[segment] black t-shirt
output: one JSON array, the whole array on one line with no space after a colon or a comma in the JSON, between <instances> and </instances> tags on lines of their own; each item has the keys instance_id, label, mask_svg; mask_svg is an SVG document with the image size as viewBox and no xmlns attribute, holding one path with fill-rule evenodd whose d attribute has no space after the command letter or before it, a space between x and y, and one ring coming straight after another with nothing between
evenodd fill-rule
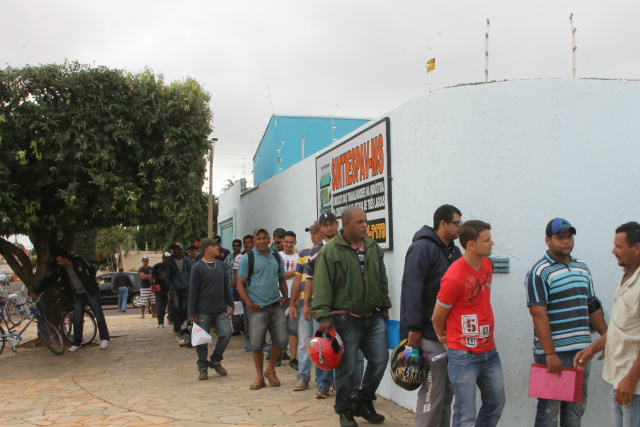
<instances>
[{"instance_id":1,"label":"black t-shirt","mask_svg":"<svg viewBox=\"0 0 640 427\"><path fill-rule=\"evenodd\" d=\"M147 289L151 287L151 281L148 279L141 279L141 289ZM138 273L138 274L142 273L147 274L151 274L152 272L152 268L150 267L145 267L143 266L139 268Z\"/></svg>"}]
</instances>

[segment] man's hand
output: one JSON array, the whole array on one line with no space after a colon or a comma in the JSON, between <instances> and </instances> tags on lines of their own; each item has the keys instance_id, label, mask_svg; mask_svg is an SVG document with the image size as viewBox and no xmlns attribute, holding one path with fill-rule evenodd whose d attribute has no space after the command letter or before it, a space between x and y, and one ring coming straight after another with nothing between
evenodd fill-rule
<instances>
[{"instance_id":1,"label":"man's hand","mask_svg":"<svg viewBox=\"0 0 640 427\"><path fill-rule=\"evenodd\" d=\"M197 317L189 317L189 321L194 322L198 321L197 320Z\"/></svg>"},{"instance_id":2,"label":"man's hand","mask_svg":"<svg viewBox=\"0 0 640 427\"><path fill-rule=\"evenodd\" d=\"M380 312L380 316L385 320L389 320L390 317L388 312Z\"/></svg>"},{"instance_id":3,"label":"man's hand","mask_svg":"<svg viewBox=\"0 0 640 427\"><path fill-rule=\"evenodd\" d=\"M616 388L615 400L618 405L623 406L629 405L631 404L637 381L630 377L630 375L627 375L621 380Z\"/></svg>"},{"instance_id":4,"label":"man's hand","mask_svg":"<svg viewBox=\"0 0 640 427\"><path fill-rule=\"evenodd\" d=\"M31 293L30 295L29 293L29 299L30 301L34 301L36 297L36 294L35 293Z\"/></svg>"},{"instance_id":5,"label":"man's hand","mask_svg":"<svg viewBox=\"0 0 640 427\"><path fill-rule=\"evenodd\" d=\"M227 315L232 316L234 315L234 307L227 306Z\"/></svg>"},{"instance_id":6,"label":"man's hand","mask_svg":"<svg viewBox=\"0 0 640 427\"><path fill-rule=\"evenodd\" d=\"M582 350L577 353L573 360L573 367L580 369L584 369L584 365L590 361L595 355L597 351L593 349L593 345L587 348ZM600 360L604 359L604 351L603 349L600 355L596 360Z\"/></svg>"},{"instance_id":7,"label":"man's hand","mask_svg":"<svg viewBox=\"0 0 640 427\"><path fill-rule=\"evenodd\" d=\"M408 340L407 345L413 348L419 349L421 346L422 333L418 332L410 331L408 335Z\"/></svg>"},{"instance_id":8,"label":"man's hand","mask_svg":"<svg viewBox=\"0 0 640 427\"><path fill-rule=\"evenodd\" d=\"M319 328L318 328L322 333L327 334L329 333L329 330L335 330L335 326L332 321L327 321L323 322L320 322L319 324Z\"/></svg>"},{"instance_id":9,"label":"man's hand","mask_svg":"<svg viewBox=\"0 0 640 427\"><path fill-rule=\"evenodd\" d=\"M438 340L442 343L446 351L448 347L447 344L447 339L446 332L445 330L442 336L438 335L437 336Z\"/></svg>"},{"instance_id":10,"label":"man's hand","mask_svg":"<svg viewBox=\"0 0 640 427\"><path fill-rule=\"evenodd\" d=\"M559 377L560 375L561 377L562 369L562 364L557 354L554 353L546 356L546 362L548 367L547 372L550 373L557 373Z\"/></svg>"},{"instance_id":11,"label":"man's hand","mask_svg":"<svg viewBox=\"0 0 640 427\"><path fill-rule=\"evenodd\" d=\"M303 316L307 322L310 322L311 320L311 313L309 303L308 305L306 301L304 302L303 311Z\"/></svg>"},{"instance_id":12,"label":"man's hand","mask_svg":"<svg viewBox=\"0 0 640 427\"><path fill-rule=\"evenodd\" d=\"M256 304L251 302L250 304L247 304L247 308L252 312L256 312L263 308L262 306Z\"/></svg>"},{"instance_id":13,"label":"man's hand","mask_svg":"<svg viewBox=\"0 0 640 427\"><path fill-rule=\"evenodd\" d=\"M279 300L279 305L282 307L286 306L288 303L288 297L284 297Z\"/></svg>"},{"instance_id":14,"label":"man's hand","mask_svg":"<svg viewBox=\"0 0 640 427\"><path fill-rule=\"evenodd\" d=\"M292 322L296 322L297 320L297 316L298 306L297 301L292 300L291 298L289 305L289 317Z\"/></svg>"}]
</instances>

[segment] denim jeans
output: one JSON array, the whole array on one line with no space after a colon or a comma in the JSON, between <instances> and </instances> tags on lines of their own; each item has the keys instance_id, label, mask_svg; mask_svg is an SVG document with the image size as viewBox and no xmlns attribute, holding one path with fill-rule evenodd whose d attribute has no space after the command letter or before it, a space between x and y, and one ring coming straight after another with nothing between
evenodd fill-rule
<instances>
[{"instance_id":1,"label":"denim jeans","mask_svg":"<svg viewBox=\"0 0 640 427\"><path fill-rule=\"evenodd\" d=\"M171 299L173 307L172 320L173 322L174 332L180 332L182 324L187 318L188 290L188 288L179 288L173 287L171 290Z\"/></svg>"},{"instance_id":2,"label":"denim jeans","mask_svg":"<svg viewBox=\"0 0 640 427\"><path fill-rule=\"evenodd\" d=\"M89 305L95 317L99 333L100 340L110 340L109 333L99 299L99 292L96 292L91 298L85 293L75 293L75 300L73 308L74 312L73 318L74 324L74 333L73 346L81 346L82 341L84 317L84 310L87 305Z\"/></svg>"},{"instance_id":3,"label":"denim jeans","mask_svg":"<svg viewBox=\"0 0 640 427\"><path fill-rule=\"evenodd\" d=\"M231 326L226 312L215 314L198 314L196 323L209 334L212 326L215 328L218 338L213 352L210 359L212 363L219 364L223 359L223 355L231 338ZM208 367L208 344L205 344L196 346L196 351L198 358L197 365L199 370L206 370Z\"/></svg>"},{"instance_id":4,"label":"denim jeans","mask_svg":"<svg viewBox=\"0 0 640 427\"><path fill-rule=\"evenodd\" d=\"M560 425L563 427L579 427L581 424L581 418L585 411L587 403L588 380L590 372L591 361L585 364L583 380L582 397L582 402L572 402L542 399L538 399L537 410L534 427L554 427L558 425L558 413L560 416ZM572 367L574 358L579 350L559 352L557 354L561 362L563 367ZM546 356L533 354L535 363L546 365Z\"/></svg>"},{"instance_id":5,"label":"denim jeans","mask_svg":"<svg viewBox=\"0 0 640 427\"><path fill-rule=\"evenodd\" d=\"M247 320L250 332L249 343L251 351L255 351L262 350L265 342L267 332L270 332L274 347L286 348L288 344L288 337L286 320L285 315L285 307L280 306L278 302L276 302L260 309L256 312L247 311Z\"/></svg>"},{"instance_id":6,"label":"denim jeans","mask_svg":"<svg viewBox=\"0 0 640 427\"><path fill-rule=\"evenodd\" d=\"M119 311L125 311L126 309L127 302L128 296L128 287L126 286L122 286L117 289L118 299L118 307Z\"/></svg>"},{"instance_id":7,"label":"denim jeans","mask_svg":"<svg viewBox=\"0 0 640 427\"><path fill-rule=\"evenodd\" d=\"M497 349L493 349L487 352L477 354L463 350L449 349L447 351L448 361L447 368L454 395L452 427L495 427L500 419L505 402L505 394L501 364ZM476 417L476 386L480 389L482 405Z\"/></svg>"},{"instance_id":8,"label":"denim jeans","mask_svg":"<svg viewBox=\"0 0 640 427\"><path fill-rule=\"evenodd\" d=\"M335 412L340 414L350 407L354 401L372 401L376 399L376 392L386 369L389 356L386 333L386 324L380 315L376 313L368 317L358 317L343 313L333 314L333 322L339 335L342 339L344 348L344 356L342 362L335 369L335 378L336 398L334 408ZM358 380L355 376L354 370L358 356L358 350L361 350L367 363L360 388L352 398L352 391Z\"/></svg>"},{"instance_id":9,"label":"denim jeans","mask_svg":"<svg viewBox=\"0 0 640 427\"><path fill-rule=\"evenodd\" d=\"M167 306L168 301L168 297L167 292L155 292L156 310L158 325L163 325L164 323L165 313Z\"/></svg>"},{"instance_id":10,"label":"denim jeans","mask_svg":"<svg viewBox=\"0 0 640 427\"><path fill-rule=\"evenodd\" d=\"M611 396L612 400L612 409L613 427L640 427L640 395L636 394L633 395L631 404L622 407L615 402L615 388L612 388L612 392Z\"/></svg>"},{"instance_id":11,"label":"denim jeans","mask_svg":"<svg viewBox=\"0 0 640 427\"><path fill-rule=\"evenodd\" d=\"M304 319L303 312L303 304L301 300L298 310L298 317L296 322L298 326L298 349L297 356L299 369L296 378L298 380L302 379L310 382L310 373L313 363L309 357L307 350L308 344L318 327L318 322L313 319L309 322ZM328 388L333 384L334 370L325 371L316 366L315 371L317 387L324 387Z\"/></svg>"}]
</instances>

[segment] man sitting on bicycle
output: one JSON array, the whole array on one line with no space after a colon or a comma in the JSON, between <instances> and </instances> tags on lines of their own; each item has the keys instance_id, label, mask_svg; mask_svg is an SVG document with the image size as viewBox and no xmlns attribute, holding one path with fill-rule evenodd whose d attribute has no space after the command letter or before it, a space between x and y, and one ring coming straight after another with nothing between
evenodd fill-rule
<instances>
[{"instance_id":1,"label":"man sitting on bicycle","mask_svg":"<svg viewBox=\"0 0 640 427\"><path fill-rule=\"evenodd\" d=\"M59 250L55 255L55 259L58 265L42 281L30 298L34 298L36 293L41 293L60 280L63 286L63 290L70 301L74 301L74 337L73 344L69 351L74 352L81 349L83 330L84 308L89 305L95 316L101 342L100 349L107 349L109 342L109 333L99 299L99 289L96 279L96 268L83 258L70 256L65 250Z\"/></svg>"}]
</instances>

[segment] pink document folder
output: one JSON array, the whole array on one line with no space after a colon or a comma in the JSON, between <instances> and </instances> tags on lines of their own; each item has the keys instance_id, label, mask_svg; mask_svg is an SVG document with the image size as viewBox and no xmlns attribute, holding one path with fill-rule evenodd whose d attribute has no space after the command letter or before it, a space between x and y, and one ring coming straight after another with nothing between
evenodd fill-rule
<instances>
[{"instance_id":1,"label":"pink document folder","mask_svg":"<svg viewBox=\"0 0 640 427\"><path fill-rule=\"evenodd\" d=\"M529 393L529 397L533 397L554 400L570 401L577 402L581 401L582 388L583 382L583 371L575 368L563 367L561 377L556 374L547 373L548 366L534 363L531 367Z\"/></svg>"}]
</instances>

